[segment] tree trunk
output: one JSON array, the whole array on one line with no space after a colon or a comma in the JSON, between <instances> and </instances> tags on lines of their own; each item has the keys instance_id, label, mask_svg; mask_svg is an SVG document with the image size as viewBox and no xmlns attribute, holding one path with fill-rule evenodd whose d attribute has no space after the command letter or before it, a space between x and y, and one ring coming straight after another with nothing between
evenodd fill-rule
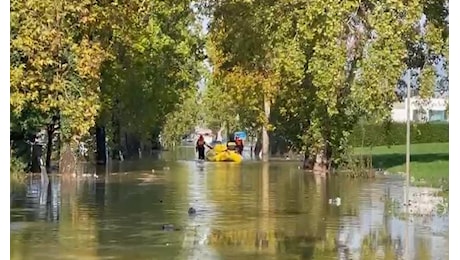
<instances>
[{"instance_id":1,"label":"tree trunk","mask_svg":"<svg viewBox=\"0 0 460 260\"><path fill-rule=\"evenodd\" d=\"M306 170L313 170L314 164L315 163L314 156L311 155L309 150L307 147L307 151L306 149L303 163L303 169Z\"/></svg>"},{"instance_id":2,"label":"tree trunk","mask_svg":"<svg viewBox=\"0 0 460 260\"><path fill-rule=\"evenodd\" d=\"M317 152L308 149L308 145L306 152L305 150L305 155L303 163L303 167L305 170L309 170L313 171L314 174L316 174L324 176L328 174L331 164L332 152L332 148L329 144L325 144L322 150L320 150Z\"/></svg>"},{"instance_id":3,"label":"tree trunk","mask_svg":"<svg viewBox=\"0 0 460 260\"><path fill-rule=\"evenodd\" d=\"M263 126L262 131L262 159L264 162L268 161L269 157L269 139L268 132L265 126Z\"/></svg>"},{"instance_id":4,"label":"tree trunk","mask_svg":"<svg viewBox=\"0 0 460 260\"><path fill-rule=\"evenodd\" d=\"M233 139L230 133L230 126L228 121L225 122L226 128L226 130L227 142Z\"/></svg>"},{"instance_id":5,"label":"tree trunk","mask_svg":"<svg viewBox=\"0 0 460 260\"><path fill-rule=\"evenodd\" d=\"M59 169L60 174L67 175L67 174L76 173L77 160L76 156L72 150L70 141L61 141L62 143L62 149L60 154Z\"/></svg>"},{"instance_id":6,"label":"tree trunk","mask_svg":"<svg viewBox=\"0 0 460 260\"><path fill-rule=\"evenodd\" d=\"M59 131L56 133L54 134L58 135L56 137L57 146L56 149L57 153L57 157L55 157L61 159L62 139L62 133L60 129L61 129L61 122L60 120L57 122ZM58 161L58 168L60 163ZM60 170L59 171L60 173Z\"/></svg>"},{"instance_id":7,"label":"tree trunk","mask_svg":"<svg viewBox=\"0 0 460 260\"><path fill-rule=\"evenodd\" d=\"M265 95L264 98L264 109L266 120L266 125L265 123L262 129L262 160L265 162L269 160L269 138L267 126L270 116L270 110L271 106L270 101Z\"/></svg>"},{"instance_id":8,"label":"tree trunk","mask_svg":"<svg viewBox=\"0 0 460 260\"><path fill-rule=\"evenodd\" d=\"M31 172L34 173L40 173L41 171L41 164L40 160L42 157L42 146L38 144L33 144L32 149L31 168Z\"/></svg>"},{"instance_id":9,"label":"tree trunk","mask_svg":"<svg viewBox=\"0 0 460 260\"><path fill-rule=\"evenodd\" d=\"M324 147L321 151L316 154L313 169L314 174L318 174L324 176L328 175L331 163L332 152L332 148L327 144L326 143Z\"/></svg>"},{"instance_id":10,"label":"tree trunk","mask_svg":"<svg viewBox=\"0 0 460 260\"><path fill-rule=\"evenodd\" d=\"M107 161L106 152L106 147L105 138L106 140L105 128L103 127L96 127L96 136L97 156L96 161L98 165L106 165Z\"/></svg>"},{"instance_id":11,"label":"tree trunk","mask_svg":"<svg viewBox=\"0 0 460 260\"><path fill-rule=\"evenodd\" d=\"M55 126L54 123L47 126L47 142L46 161L46 168L48 173L51 172L51 159L53 148L53 142L54 130Z\"/></svg>"},{"instance_id":12,"label":"tree trunk","mask_svg":"<svg viewBox=\"0 0 460 260\"><path fill-rule=\"evenodd\" d=\"M142 154L145 150L145 146L142 141L143 140L138 140L138 158L141 159L142 159Z\"/></svg>"},{"instance_id":13,"label":"tree trunk","mask_svg":"<svg viewBox=\"0 0 460 260\"><path fill-rule=\"evenodd\" d=\"M314 174L323 175L323 176L327 174L328 170L328 162L324 152L322 151L317 154L316 155L316 159L314 163L313 170L313 172Z\"/></svg>"},{"instance_id":14,"label":"tree trunk","mask_svg":"<svg viewBox=\"0 0 460 260\"><path fill-rule=\"evenodd\" d=\"M117 160L117 159L120 160L121 159L119 155L120 154L121 144L121 135L120 124L119 120L115 114L113 114L112 117L112 123L114 131L113 132L113 137L114 143L113 141L112 159ZM119 103L117 102L116 102L117 104Z\"/></svg>"},{"instance_id":15,"label":"tree trunk","mask_svg":"<svg viewBox=\"0 0 460 260\"><path fill-rule=\"evenodd\" d=\"M123 146L122 151L124 151L123 157L124 155L124 157L129 159L132 155L133 154L132 147L130 143L131 138L129 137L127 132L125 132L124 135L124 148Z\"/></svg>"},{"instance_id":16,"label":"tree trunk","mask_svg":"<svg viewBox=\"0 0 460 260\"><path fill-rule=\"evenodd\" d=\"M257 139L255 143L254 150L253 148L254 156L259 159L260 159L259 154L261 153L262 149L262 135L261 131L258 131L256 135L256 139Z\"/></svg>"},{"instance_id":17,"label":"tree trunk","mask_svg":"<svg viewBox=\"0 0 460 260\"><path fill-rule=\"evenodd\" d=\"M323 176L327 176L329 174L329 170L331 165L332 151L332 147L330 143L331 137L331 132L330 127L332 123L330 117L324 118L322 129L321 127L322 144L320 149L316 149L311 155L313 155L314 161L313 169L313 173Z\"/></svg>"},{"instance_id":18,"label":"tree trunk","mask_svg":"<svg viewBox=\"0 0 460 260\"><path fill-rule=\"evenodd\" d=\"M72 143L72 140L61 131L60 130L59 137L59 173L63 175L76 174L77 172L77 156L75 151L78 146L76 143ZM59 120L59 129L62 129L62 123L61 125L62 120ZM62 119L62 116L59 117Z\"/></svg>"}]
</instances>

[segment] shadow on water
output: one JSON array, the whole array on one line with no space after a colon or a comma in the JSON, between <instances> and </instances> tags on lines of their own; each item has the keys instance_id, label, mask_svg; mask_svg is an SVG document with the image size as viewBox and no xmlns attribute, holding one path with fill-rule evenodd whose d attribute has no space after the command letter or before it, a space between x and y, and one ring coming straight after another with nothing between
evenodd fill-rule
<instances>
[{"instance_id":1,"label":"shadow on water","mask_svg":"<svg viewBox=\"0 0 460 260\"><path fill-rule=\"evenodd\" d=\"M241 164L200 162L193 161L193 153L171 160L124 162L122 171L114 171L103 168L97 170L98 178L65 179L51 176L51 194L48 213L44 213L34 194L34 182L29 182L26 199L13 201L11 208L11 259L61 259L65 258L88 259L302 259L401 259L406 247L403 241L408 237L411 259L446 259L448 255L448 216L412 217L409 223L392 213L386 200L401 200L403 196L402 183L394 179L353 180L337 177L326 179L306 174L298 169L296 163L273 163L245 162ZM330 205L328 199L340 197L342 202L340 206ZM191 215L187 213L189 207L196 208L196 214ZM175 228L165 230L161 229L166 223Z\"/></svg>"}]
</instances>

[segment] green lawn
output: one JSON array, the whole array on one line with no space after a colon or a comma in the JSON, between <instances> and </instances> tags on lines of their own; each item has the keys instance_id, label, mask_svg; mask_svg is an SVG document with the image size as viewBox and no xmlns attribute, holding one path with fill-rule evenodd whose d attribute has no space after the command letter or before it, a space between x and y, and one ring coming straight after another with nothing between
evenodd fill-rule
<instances>
[{"instance_id":1,"label":"green lawn","mask_svg":"<svg viewBox=\"0 0 460 260\"><path fill-rule=\"evenodd\" d=\"M411 154L410 173L415 179L417 184L433 186L440 186L443 182L448 181L449 171L449 143L430 143L426 144L411 144ZM373 162L373 166L376 168L382 168L392 173L405 172L406 150L406 145L398 145L389 147L385 146L373 147L372 149L368 147L364 148L355 148L355 154L372 154ZM441 178L445 180L440 182Z\"/></svg>"}]
</instances>

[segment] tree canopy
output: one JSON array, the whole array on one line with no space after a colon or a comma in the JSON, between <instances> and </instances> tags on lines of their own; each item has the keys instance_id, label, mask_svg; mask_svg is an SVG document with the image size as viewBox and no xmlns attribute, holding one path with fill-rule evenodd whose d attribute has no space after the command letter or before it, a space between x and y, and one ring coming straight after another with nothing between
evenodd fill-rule
<instances>
[{"instance_id":1,"label":"tree canopy","mask_svg":"<svg viewBox=\"0 0 460 260\"><path fill-rule=\"evenodd\" d=\"M273 132L286 137L306 151L306 155L322 169L326 169L333 159L340 159L348 147L347 138L355 125L362 118L379 123L389 118L392 105L398 98L395 91L406 68L421 68L421 92L428 96L432 94L435 73L432 66L441 59L447 65L448 17L446 1L338 1L209 1L205 3L213 18L210 26L209 41L210 58L213 65L213 78L224 79L221 85L236 100L239 106L256 113L241 113L246 123L252 122L267 126ZM413 51L417 46L422 46L421 50ZM423 16L426 23L421 22Z\"/></svg>"},{"instance_id":2,"label":"tree canopy","mask_svg":"<svg viewBox=\"0 0 460 260\"><path fill-rule=\"evenodd\" d=\"M294 0L256 0L182 1L174 0L90 1L12 0L11 5L11 102L11 132L23 137L35 134L46 126L57 125L62 142L69 144L75 151L77 143L94 134L93 128L104 128L111 147L127 150L127 139L135 139L139 144L154 140L161 132L166 144L173 145L197 124L204 123L217 131L225 123L229 129L261 130L265 153L268 148L268 134L282 136L305 153L316 167L325 171L334 160L343 157L349 147L347 137L360 119L376 122L388 120L392 105L407 88L401 79L408 67L415 71L416 90L424 98L431 97L435 91L447 91L447 72L439 76L439 67L448 68L448 2L441 0L420 0L414 1L392 0L378 1ZM206 37L202 34L200 18L203 14L210 18L209 31ZM206 91L198 93L198 80L206 81ZM207 57L213 69L207 73L203 61Z\"/></svg>"},{"instance_id":3,"label":"tree canopy","mask_svg":"<svg viewBox=\"0 0 460 260\"><path fill-rule=\"evenodd\" d=\"M94 126L105 127L109 138L115 146L120 145L122 132L134 135L140 140L146 140L159 132L167 120L166 114L173 113L184 100L184 93L194 91L199 78L202 58L202 42L197 21L191 6L192 1L89 1L53 1L20 0L11 2L11 99L10 103L12 118L11 131L36 133L58 118L61 141L71 144L73 151L84 137L90 135Z\"/></svg>"}]
</instances>

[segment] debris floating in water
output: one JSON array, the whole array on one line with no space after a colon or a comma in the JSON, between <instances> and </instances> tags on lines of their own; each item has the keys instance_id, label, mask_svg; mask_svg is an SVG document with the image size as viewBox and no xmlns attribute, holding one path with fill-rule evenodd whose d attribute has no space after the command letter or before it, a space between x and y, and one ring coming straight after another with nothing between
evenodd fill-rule
<instances>
[{"instance_id":1,"label":"debris floating in water","mask_svg":"<svg viewBox=\"0 0 460 260\"><path fill-rule=\"evenodd\" d=\"M162 230L171 231L175 230L175 228L173 224L165 224L163 225L162 226Z\"/></svg>"},{"instance_id":2,"label":"debris floating in water","mask_svg":"<svg viewBox=\"0 0 460 260\"><path fill-rule=\"evenodd\" d=\"M340 206L341 204L341 198L339 197L337 197L333 199L329 199L329 204L332 205Z\"/></svg>"},{"instance_id":3,"label":"debris floating in water","mask_svg":"<svg viewBox=\"0 0 460 260\"><path fill-rule=\"evenodd\" d=\"M162 230L167 231L180 231L181 229L176 227L172 224L163 224L162 226Z\"/></svg>"},{"instance_id":4,"label":"debris floating in water","mask_svg":"<svg viewBox=\"0 0 460 260\"><path fill-rule=\"evenodd\" d=\"M191 206L188 210L188 213L189 215L196 214L196 210L192 207Z\"/></svg>"}]
</instances>

